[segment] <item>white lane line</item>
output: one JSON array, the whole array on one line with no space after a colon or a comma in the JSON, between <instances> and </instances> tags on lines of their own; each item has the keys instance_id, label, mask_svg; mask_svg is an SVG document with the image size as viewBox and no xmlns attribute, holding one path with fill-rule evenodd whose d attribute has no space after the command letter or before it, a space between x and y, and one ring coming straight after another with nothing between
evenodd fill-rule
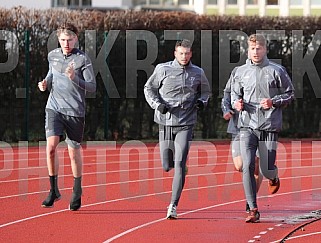
<instances>
[{"instance_id":1,"label":"white lane line","mask_svg":"<svg viewBox=\"0 0 321 243\"><path fill-rule=\"evenodd\" d=\"M167 176L169 177L153 178L141 180L128 181L120 182L114 182L102 184L95 184L84 186L82 187L87 188L103 186L115 185L127 183L133 183L157 180L166 179L172 179L172 176ZM30 195L38 194L43 193L48 191L36 191L34 192L17 194L2 196L0 196L0 200L15 197ZM236 172L232 171L228 171L230 172L207 173L199 174L192 174L186 176L188 177L194 177L212 175L229 174L233 174ZM289 177L283 177L282 180L296 179L299 178L309 178L312 176L317 177L321 177L320 173L314 175L301 176ZM116 173L119 171L110 171L106 172L101 172L83 173L84 176L88 175L104 173ZM27 181L43 179L48 179L48 176L44 177L32 178L18 180L18 181L22 181L26 180ZM269 195L265 196L263 196L260 198L272 197L276 196L274 195ZM144 169L133 169L130 171L138 170L138 171L142 170L146 170ZM68 175L62 175L59 177L66 177L71 175L72 174ZM62 190L68 190L71 188L62 188ZM243 182L240 182L236 183L232 183L236 185L241 183ZM127 172L130 170L124 170L121 172ZM153 168L156 169L160 169L163 167L156 167L158 168ZM282 193L282 195L286 195L286 193ZM302 190L303 193L306 190Z\"/></svg>"},{"instance_id":2,"label":"white lane line","mask_svg":"<svg viewBox=\"0 0 321 243\"><path fill-rule=\"evenodd\" d=\"M116 235L104 241L104 243L108 243L120 238L123 236L133 232L137 230L164 220L166 219L159 219L154 221L153 221L134 227ZM214 205L208 207L196 209L191 211L189 211L179 214L180 215L184 215L196 212L214 208L216 207L223 206L227 205L244 201L245 200L240 200L236 201L233 201L220 204ZM302 190L298 191L285 193L281 193L274 195L277 196L281 196L290 194L294 194L298 193L307 192L318 190L320 190L321 188L317 188L315 189ZM257 198L264 198L268 196L266 196L261 196ZM197 189L198 188L193 188L195 189L187 189L184 191ZM249 240L248 242L253 242ZM254 239L253 243L255 241Z\"/></svg>"},{"instance_id":3,"label":"white lane line","mask_svg":"<svg viewBox=\"0 0 321 243\"><path fill-rule=\"evenodd\" d=\"M166 191L168 192L164 192L153 194L149 194L145 195L135 196L124 198L115 199L106 201L100 202L84 205L81 206L81 208L84 208L98 205L115 202L123 201L132 199L136 199L142 197L159 195L169 193L171 193L171 191ZM42 214L37 215L29 217L14 221L10 222L0 225L0 228L2 228L19 223L30 220L46 216L63 212L68 211L69 211L69 209L65 209L63 210L53 211L53 212Z\"/></svg>"},{"instance_id":4,"label":"white lane line","mask_svg":"<svg viewBox=\"0 0 321 243\"><path fill-rule=\"evenodd\" d=\"M118 153L116 154L109 154L105 156L103 155L84 155L83 157L84 161L85 161L89 160L82 165L86 166L100 164L104 164L108 163L108 165L113 164L122 164L130 162L148 162L151 160L149 159L137 159L131 160L115 161L114 157L122 154ZM19 158L19 162L24 161L24 162L37 161L44 159L41 166L37 165L33 166L23 167L4 169L0 170L0 172L4 172L11 171L26 169L27 170L32 169L43 168L47 168L46 163L46 157L42 158L30 158L30 155L28 158L22 157L24 158ZM212 156L198 155L194 155L196 156L191 155L189 160L194 159L219 159L226 158L226 156L222 155ZM6 163L13 163L18 162L18 159L8 159L2 162ZM138 155L143 156L147 156L151 153L132 153L129 155L133 156ZM69 161L69 157L67 156L62 156L58 158L60 162L65 160ZM102 159L107 160L104 162L96 163L91 163L88 161L97 161L101 160ZM58 166L68 167L72 166L69 164L62 163ZM160 157L158 157L154 159L158 159L160 162ZM161 164L161 162L158 163ZM282 160L285 161L287 160Z\"/></svg>"},{"instance_id":5,"label":"white lane line","mask_svg":"<svg viewBox=\"0 0 321 243\"><path fill-rule=\"evenodd\" d=\"M306 234L295 236L294 236L287 238L286 242L287 241L288 241L292 239L295 239L307 237L315 235L321 234L321 232L315 232L307 234ZM281 241L283 239L279 239L279 240L272 242L269 243L277 243ZM309 239L306 240L309 241Z\"/></svg>"},{"instance_id":6,"label":"white lane line","mask_svg":"<svg viewBox=\"0 0 321 243\"><path fill-rule=\"evenodd\" d=\"M94 162L90 163L89 161L84 163L83 162L83 166L90 166L95 165L104 164L108 163L108 165L115 164L122 164L127 163L130 161L119 161L115 162L113 158L114 155L102 156L100 155L95 156L89 155L85 156L83 156L85 162L86 161L88 160L93 161L93 156L95 160L96 161L102 160L100 159L102 158L107 160L103 162ZM8 171L25 170L40 169L47 168L46 163L47 162L43 162L43 164L39 166L33 166L23 167L4 169L0 170L0 173L6 172ZM189 156L190 160L198 158L199 159L220 159L225 158L227 157L222 155L218 155L216 156ZM315 165L313 166L308 166L286 167L281 167L278 169L286 169L293 168L300 169L309 168L320 167L319 165ZM18 161L38 161L42 158L30 158L28 159L22 158ZM132 160L129 162L142 162L150 161L149 159L141 159L137 160ZM63 167L71 167L71 165L69 164L62 163L58 166ZM64 157L58 159L62 160L60 161L69 160L69 157L64 156ZM3 162L9 163L9 162L13 163L17 160L7 160ZM305 159L303 157L301 161L309 161L312 159ZM214 165L219 166L226 165L224 164L220 164L216 163ZM288 161L285 159L280 159L281 162ZM321 159L321 157L314 157L314 159ZM160 158L155 158L158 159L160 162ZM209 164L204 164L207 165L211 165ZM145 154L141 154L139 155L143 155ZM107 157L111 156L111 158Z\"/></svg>"},{"instance_id":7,"label":"white lane line","mask_svg":"<svg viewBox=\"0 0 321 243\"><path fill-rule=\"evenodd\" d=\"M163 219L159 219L152 221L148 222L144 224L134 227L116 235L104 241L104 243L108 243L120 238L121 237L125 235L133 232L137 230L145 227L168 219L164 218L161 218ZM245 200L243 199L241 200L231 201L229 202L213 205L207 207L195 209L195 210L186 211L186 212L179 214L179 216L186 215L188 214L206 210L211 209L216 207L225 206L231 204L242 202Z\"/></svg>"},{"instance_id":8,"label":"white lane line","mask_svg":"<svg viewBox=\"0 0 321 243\"><path fill-rule=\"evenodd\" d=\"M171 193L171 191L166 191L168 192L161 192L157 193L140 195L136 196L129 197L116 199L89 204L85 205L82 205L82 208L94 206L109 203L134 199L151 196L161 195L164 194ZM37 215L10 222L0 225L0 229L11 225L30 220L50 215L63 212L68 211L68 209L63 209L65 210L61 210L48 213L44 214ZM218 187L227 186L231 186L240 184L240 182L236 183L226 184L219 185L209 186L204 187L188 188L184 189L184 191L188 191L205 189ZM320 190L321 188L315 188L313 189L296 191L292 192L282 193L277 194L274 196L281 196L285 195L292 194L307 192L313 191ZM220 204L220 206L225 205L232 203L240 202L244 201L244 199L236 201ZM204 210L205 209L199 209L195 210L180 214L180 215L184 215L193 212ZM266 196L261 196L257 199L268 197ZM214 206L210 206L209 208L217 207L215 204ZM283 224L279 224L275 226L280 226ZM274 228L270 228L268 229L272 229ZM141 228L143 227L138 227Z\"/></svg>"},{"instance_id":9,"label":"white lane line","mask_svg":"<svg viewBox=\"0 0 321 243\"><path fill-rule=\"evenodd\" d=\"M106 170L102 171L98 171L83 173L83 175L87 175L106 174L116 173L127 172L139 171L152 170L162 170L164 169L160 166L156 166L158 167L147 167L134 169L112 170L110 171ZM0 180L0 184L3 183L9 183L13 182L26 181L44 179L48 179L47 171L43 174L47 176L22 179L3 180ZM224 164L220 164L220 165L213 163L211 164L207 164L200 166L194 165L188 166L191 168L205 167L212 166L221 167L225 166ZM85 165L84 166L88 166L97 165L95 166L102 164L107 166L110 167L110 163L108 162L104 162L100 163L93 163ZM72 173L68 173L70 174L63 174L59 175L59 177L63 177L72 175ZM40 168L38 167L27 168L34 170ZM224 172L219 172L217 173L212 173L215 174L224 174ZM65 165L62 167L72 167L69 165ZM227 172L232 174L236 172L234 171L230 171L232 172ZM122 162L127 164L131 161L126 161L128 162ZM148 160L143 161L142 159L141 162L147 162ZM41 169L45 169L48 167L44 167Z\"/></svg>"},{"instance_id":10,"label":"white lane line","mask_svg":"<svg viewBox=\"0 0 321 243\"><path fill-rule=\"evenodd\" d=\"M271 227L266 229L268 230L268 231L265 231L258 233L262 235L268 233L269 230L270 231L271 231L275 228ZM302 235L294 237L289 237L287 240L298 238L302 237L300 236ZM278 243L283 239L279 239L279 240L271 242L269 243ZM285 224L280 223L282 224L276 224L275 227L280 227ZM321 232L314 232L316 233L311 233L313 236L313 234L317 234L321 233ZM308 236L311 234L307 234L304 236ZM256 236L254 236L253 239L256 239ZM256 240L252 241L253 242ZM248 242L250 242L249 240Z\"/></svg>"},{"instance_id":11,"label":"white lane line","mask_svg":"<svg viewBox=\"0 0 321 243\"><path fill-rule=\"evenodd\" d=\"M153 181L164 180L173 179L173 176L165 176L167 177L162 177L137 180L126 181L118 182L119 181L101 184L95 184L84 186L82 187L84 188L88 188L104 186L118 185L130 183L137 183L142 182ZM4 199L9 198L21 196L31 195L38 194L46 192L48 192L49 189L45 191L39 191L27 193L16 194L4 196L0 196L0 199ZM196 174L191 174L186 176L189 177L197 177L201 176L218 175L225 174L223 175L229 174L233 174L236 172L231 171L229 172L208 173ZM242 183L243 182L234 182L236 183L220 185L215 185L214 187L218 186L231 185L238 185ZM83 173L83 175L87 175L98 174L100 173ZM31 178L29 179L24 179L28 181L29 181L33 179L35 180L40 178ZM68 190L72 188L70 188L63 188L60 190ZM67 177L67 175L62 175L58 177ZM130 170L125 170L128 171L134 171L134 169ZM45 177L48 181L48 176ZM160 170L163 167L159 167ZM118 171L114 171L115 173Z\"/></svg>"},{"instance_id":12,"label":"white lane line","mask_svg":"<svg viewBox=\"0 0 321 243\"><path fill-rule=\"evenodd\" d=\"M162 219L158 219L153 221L148 222L142 225L140 225L136 227L130 229L119 234L114 236L114 237L107 239L109 240L104 241L104 243L108 243L113 241L123 236L132 232L141 228L147 227L147 226L163 221L168 219L163 218Z\"/></svg>"},{"instance_id":13,"label":"white lane line","mask_svg":"<svg viewBox=\"0 0 321 243\"><path fill-rule=\"evenodd\" d=\"M2 228L15 224L23 222L34 219L42 217L51 215L67 211L69 211L69 209L62 209L64 210L60 210L47 213L43 214L41 214L29 217L14 221L10 222L0 225L0 228Z\"/></svg>"},{"instance_id":14,"label":"white lane line","mask_svg":"<svg viewBox=\"0 0 321 243\"><path fill-rule=\"evenodd\" d=\"M80 206L83 208L100 205L103 204L116 202L141 198L145 197L156 196L171 193L171 191L167 191L163 192L148 194L134 196L123 198L114 199L85 205ZM53 214L64 212L70 210L68 209L63 209L65 210L60 210L51 212L49 213L37 215L29 217L14 221L10 222L0 225L0 229L11 225L30 220L41 217L47 216ZM238 183L231 183L233 184L223 185L210 186L202 187L198 187L185 189L185 191L199 190L204 189L213 188L219 186L219 187L223 186L227 186L236 184L240 184ZM244 199L240 199L242 200L232 202L240 202L244 201ZM195 212L199 210L197 210L196 210L190 212ZM179 215L183 215L187 213L183 213ZM226 205L231 203L229 201ZM221 204L224 205L226 204Z\"/></svg>"}]
</instances>

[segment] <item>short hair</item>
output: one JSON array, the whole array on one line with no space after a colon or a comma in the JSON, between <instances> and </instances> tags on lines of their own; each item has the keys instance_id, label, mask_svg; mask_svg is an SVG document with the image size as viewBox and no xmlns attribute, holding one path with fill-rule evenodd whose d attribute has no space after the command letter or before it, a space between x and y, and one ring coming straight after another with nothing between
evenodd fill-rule
<instances>
[{"instance_id":1,"label":"short hair","mask_svg":"<svg viewBox=\"0 0 321 243\"><path fill-rule=\"evenodd\" d=\"M192 44L190 40L186 39L181 39L183 40L179 40L176 42L175 49L180 46L186 48L190 48L190 49L192 48Z\"/></svg>"},{"instance_id":2,"label":"short hair","mask_svg":"<svg viewBox=\"0 0 321 243\"><path fill-rule=\"evenodd\" d=\"M267 42L265 37L263 36L265 35L259 34L251 34L248 38L248 44L252 43L256 43L262 46L266 46L265 47L267 46Z\"/></svg>"},{"instance_id":3,"label":"short hair","mask_svg":"<svg viewBox=\"0 0 321 243\"><path fill-rule=\"evenodd\" d=\"M57 29L57 33L58 37L61 33L64 33L70 35L76 35L76 36L78 35L78 31L77 27L73 24L69 22L64 22L64 23L60 25Z\"/></svg>"}]
</instances>

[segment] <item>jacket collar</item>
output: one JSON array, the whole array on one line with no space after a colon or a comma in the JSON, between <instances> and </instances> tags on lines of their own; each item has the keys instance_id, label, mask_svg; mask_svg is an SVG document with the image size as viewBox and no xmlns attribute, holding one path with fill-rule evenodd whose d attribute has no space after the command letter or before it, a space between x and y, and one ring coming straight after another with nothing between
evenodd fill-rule
<instances>
[{"instance_id":1,"label":"jacket collar","mask_svg":"<svg viewBox=\"0 0 321 243\"><path fill-rule=\"evenodd\" d=\"M76 54L77 53L77 49L75 48L73 48L71 52L66 55L64 55L62 50L60 47L60 50L62 54L63 55L67 57L68 57L73 54Z\"/></svg>"},{"instance_id":2,"label":"jacket collar","mask_svg":"<svg viewBox=\"0 0 321 243\"><path fill-rule=\"evenodd\" d=\"M184 66L180 65L176 58L175 58L172 64L174 67L179 68L184 68ZM186 68L187 67L191 67L192 65L191 59L189 62L185 67Z\"/></svg>"},{"instance_id":3,"label":"jacket collar","mask_svg":"<svg viewBox=\"0 0 321 243\"><path fill-rule=\"evenodd\" d=\"M257 64L252 62L251 59L247 59L246 63L249 65L253 66L262 67L267 66L269 63L269 58L268 60L267 56L265 56L262 61L262 62Z\"/></svg>"}]
</instances>

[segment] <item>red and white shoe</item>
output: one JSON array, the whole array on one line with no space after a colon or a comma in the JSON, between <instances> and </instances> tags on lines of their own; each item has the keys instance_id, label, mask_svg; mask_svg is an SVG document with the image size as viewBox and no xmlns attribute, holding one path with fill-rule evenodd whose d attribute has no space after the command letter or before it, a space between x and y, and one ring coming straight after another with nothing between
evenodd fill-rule
<instances>
[{"instance_id":1,"label":"red and white shoe","mask_svg":"<svg viewBox=\"0 0 321 243\"><path fill-rule=\"evenodd\" d=\"M274 194L279 190L280 186L280 179L278 178L276 178L272 180L269 180L268 185L268 187L270 194Z\"/></svg>"},{"instance_id":2,"label":"red and white shoe","mask_svg":"<svg viewBox=\"0 0 321 243\"><path fill-rule=\"evenodd\" d=\"M260 222L260 213L259 213L257 208L253 208L255 209L250 210L249 214L245 221L247 223L256 223Z\"/></svg>"}]
</instances>

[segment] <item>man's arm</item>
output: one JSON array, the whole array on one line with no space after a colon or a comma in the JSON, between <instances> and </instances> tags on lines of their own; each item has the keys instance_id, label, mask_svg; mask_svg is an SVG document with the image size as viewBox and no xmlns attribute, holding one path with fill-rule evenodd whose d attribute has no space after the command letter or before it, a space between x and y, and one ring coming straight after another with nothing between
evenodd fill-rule
<instances>
[{"instance_id":1,"label":"man's arm","mask_svg":"<svg viewBox=\"0 0 321 243\"><path fill-rule=\"evenodd\" d=\"M282 71L279 77L279 80L278 80L280 84L281 94L276 95L271 99L273 107L283 107L288 105L295 99L294 88L294 87L290 78L285 69L282 69Z\"/></svg>"},{"instance_id":2,"label":"man's arm","mask_svg":"<svg viewBox=\"0 0 321 243\"><path fill-rule=\"evenodd\" d=\"M46 80L46 89L50 92L52 88L52 82L53 78L52 67L49 61L49 69L47 74L44 80Z\"/></svg>"},{"instance_id":3,"label":"man's arm","mask_svg":"<svg viewBox=\"0 0 321 243\"><path fill-rule=\"evenodd\" d=\"M157 109L161 104L159 97L160 80L161 78L159 73L161 72L160 66L156 66L156 67L153 73L149 78L146 83L144 87L144 92L145 98L148 103L152 109Z\"/></svg>"},{"instance_id":4,"label":"man's arm","mask_svg":"<svg viewBox=\"0 0 321 243\"><path fill-rule=\"evenodd\" d=\"M233 77L233 78L231 81L231 104L232 108L238 111L242 111L244 109L243 96L243 89L241 82Z\"/></svg>"},{"instance_id":5,"label":"man's arm","mask_svg":"<svg viewBox=\"0 0 321 243\"><path fill-rule=\"evenodd\" d=\"M91 60L90 61L89 57L85 56L84 63L81 69L83 79L80 77L76 75L72 81L78 85L81 88L88 92L95 92L96 90L96 81L95 77Z\"/></svg>"},{"instance_id":6,"label":"man's arm","mask_svg":"<svg viewBox=\"0 0 321 243\"><path fill-rule=\"evenodd\" d=\"M223 117L225 118L225 114L232 113L233 113L233 109L231 105L231 85L232 77L231 75L224 89L224 92L223 97L221 101L221 108L223 113Z\"/></svg>"},{"instance_id":7,"label":"man's arm","mask_svg":"<svg viewBox=\"0 0 321 243\"><path fill-rule=\"evenodd\" d=\"M212 93L211 92L211 88L208 80L205 74L203 69L201 69L201 82L199 90L199 97L196 102L196 106L200 109L202 109L207 106L207 105Z\"/></svg>"}]
</instances>

